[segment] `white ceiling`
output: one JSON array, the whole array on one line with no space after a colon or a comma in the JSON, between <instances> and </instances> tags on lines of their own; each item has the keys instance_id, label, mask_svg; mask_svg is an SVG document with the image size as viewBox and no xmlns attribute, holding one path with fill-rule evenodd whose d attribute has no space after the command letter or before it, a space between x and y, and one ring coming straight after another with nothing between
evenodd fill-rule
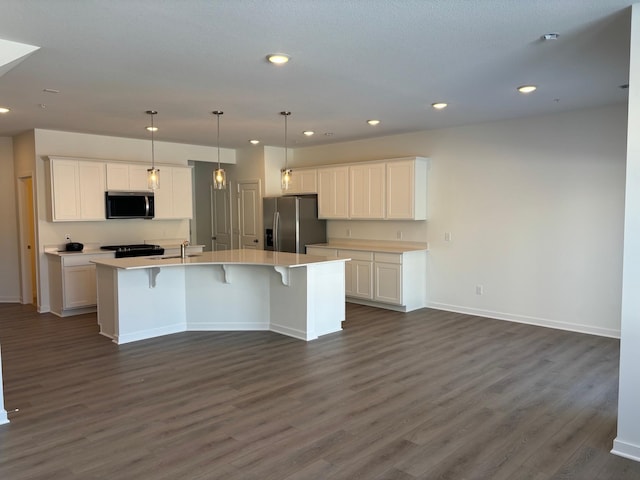
<instances>
[{"instance_id":1,"label":"white ceiling","mask_svg":"<svg viewBox=\"0 0 640 480\"><path fill-rule=\"evenodd\" d=\"M289 146L304 146L562 111L627 101L627 91L618 87L628 82L630 0L3 0L0 16L0 38L42 47L0 77L0 105L12 108L11 113L0 116L0 136L10 136L32 128L53 129L149 139L144 127L150 123L144 111L156 109L157 140L215 146L215 117L210 112L219 108L225 112L221 119L221 147L244 147L252 137L268 145L284 145L284 122L278 112L289 109ZM265 62L266 54L283 51L292 57L290 64L279 68ZM514 87L531 83L538 85L538 92L525 96L517 93ZM429 106L438 100L450 103L447 109L437 112ZM541 34L559 32L559 40L541 41ZM373 117L383 122L375 128L364 123ZM318 132L312 137L304 137L301 132L307 128ZM46 93L43 89L58 89L60 93Z\"/></svg>"}]
</instances>

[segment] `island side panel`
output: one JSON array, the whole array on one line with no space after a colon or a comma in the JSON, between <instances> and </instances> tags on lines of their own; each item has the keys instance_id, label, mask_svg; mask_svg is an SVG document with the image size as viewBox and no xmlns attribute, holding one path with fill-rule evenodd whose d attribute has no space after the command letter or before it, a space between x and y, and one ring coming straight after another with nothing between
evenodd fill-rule
<instances>
[{"instance_id":1,"label":"island side panel","mask_svg":"<svg viewBox=\"0 0 640 480\"><path fill-rule=\"evenodd\" d=\"M339 331L342 329L342 323L345 319L345 262L337 262L312 264L307 267L307 278L308 333L316 336L315 337Z\"/></svg>"},{"instance_id":2,"label":"island side panel","mask_svg":"<svg viewBox=\"0 0 640 480\"><path fill-rule=\"evenodd\" d=\"M311 340L317 338L314 326L309 327L309 317L307 297L307 282L308 266L297 267L285 269L287 285L283 284L283 276L271 267L270 276L270 330L289 336L303 340Z\"/></svg>"},{"instance_id":3,"label":"island side panel","mask_svg":"<svg viewBox=\"0 0 640 480\"><path fill-rule=\"evenodd\" d=\"M269 278L273 268L266 265L218 264L216 265L191 265L186 268L187 322L187 329L195 331L269 330L270 306Z\"/></svg>"},{"instance_id":4,"label":"island side panel","mask_svg":"<svg viewBox=\"0 0 640 480\"><path fill-rule=\"evenodd\" d=\"M173 266L138 269L117 269L117 307L118 329L116 340L118 344L126 343L184 331L186 330L185 266ZM159 272L155 278L155 286L152 286L154 272Z\"/></svg>"},{"instance_id":5,"label":"island side panel","mask_svg":"<svg viewBox=\"0 0 640 480\"><path fill-rule=\"evenodd\" d=\"M118 300L117 293L117 276L114 268L97 264L96 269L97 301L97 319L100 329L100 334L108 337L114 340L117 338L118 330L117 331L118 319L117 314L118 310L117 305Z\"/></svg>"}]
</instances>

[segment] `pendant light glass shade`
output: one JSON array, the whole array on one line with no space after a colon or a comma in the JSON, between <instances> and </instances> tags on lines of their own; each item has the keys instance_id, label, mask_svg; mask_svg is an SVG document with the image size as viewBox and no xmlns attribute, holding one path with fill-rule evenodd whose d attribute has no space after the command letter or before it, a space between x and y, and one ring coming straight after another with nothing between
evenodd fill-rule
<instances>
[{"instance_id":1,"label":"pendant light glass shade","mask_svg":"<svg viewBox=\"0 0 640 480\"><path fill-rule=\"evenodd\" d=\"M151 141L152 165L150 169L147 169L147 174L148 188L151 190L157 190L160 186L160 180L159 169L155 168L155 161L154 138L154 133L156 129L154 126L154 117L158 112L153 110L149 110L145 112L151 117L151 128L147 128L151 133Z\"/></svg>"},{"instance_id":2,"label":"pendant light glass shade","mask_svg":"<svg viewBox=\"0 0 640 480\"><path fill-rule=\"evenodd\" d=\"M285 160L285 165L283 169L281 169L281 190L288 190L290 183L292 175L292 169L288 168L288 159L287 138L288 128L287 121L288 117L292 113L288 111L283 111L279 113L284 117L285 128L284 129L284 138Z\"/></svg>"},{"instance_id":3,"label":"pendant light glass shade","mask_svg":"<svg viewBox=\"0 0 640 480\"><path fill-rule=\"evenodd\" d=\"M226 175L224 169L221 168L220 159L220 117L224 112L217 110L211 113L217 116L217 152L218 168L214 171L213 176L213 188L219 190L226 189Z\"/></svg>"}]
</instances>

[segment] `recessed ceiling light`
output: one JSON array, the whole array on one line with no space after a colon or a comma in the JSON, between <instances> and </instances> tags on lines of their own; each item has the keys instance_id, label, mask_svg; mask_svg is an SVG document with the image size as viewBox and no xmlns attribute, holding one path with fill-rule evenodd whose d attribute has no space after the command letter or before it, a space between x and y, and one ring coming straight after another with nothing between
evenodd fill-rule
<instances>
[{"instance_id":1,"label":"recessed ceiling light","mask_svg":"<svg viewBox=\"0 0 640 480\"><path fill-rule=\"evenodd\" d=\"M517 87L517 90L521 93L526 94L534 92L537 88L535 85L525 85Z\"/></svg>"},{"instance_id":2,"label":"recessed ceiling light","mask_svg":"<svg viewBox=\"0 0 640 480\"><path fill-rule=\"evenodd\" d=\"M549 33L542 35L541 39L544 40L554 40L558 39L559 35L558 33Z\"/></svg>"},{"instance_id":3,"label":"recessed ceiling light","mask_svg":"<svg viewBox=\"0 0 640 480\"><path fill-rule=\"evenodd\" d=\"M147 131L154 132L158 131L158 127L147 126L146 129Z\"/></svg>"},{"instance_id":4,"label":"recessed ceiling light","mask_svg":"<svg viewBox=\"0 0 640 480\"><path fill-rule=\"evenodd\" d=\"M10 113L10 109L6 107L0 107L0 114Z\"/></svg>"},{"instance_id":5,"label":"recessed ceiling light","mask_svg":"<svg viewBox=\"0 0 640 480\"><path fill-rule=\"evenodd\" d=\"M260 143L260 141L256 139L252 139L248 141L250 142L249 143L253 144L251 145L256 145Z\"/></svg>"},{"instance_id":6,"label":"recessed ceiling light","mask_svg":"<svg viewBox=\"0 0 640 480\"><path fill-rule=\"evenodd\" d=\"M375 126L380 124L381 122L380 120L372 119L371 120L367 120L367 123L372 126Z\"/></svg>"},{"instance_id":7,"label":"recessed ceiling light","mask_svg":"<svg viewBox=\"0 0 640 480\"><path fill-rule=\"evenodd\" d=\"M432 106L434 109L441 110L447 107L448 105L447 103L443 102L435 102L437 103L433 103Z\"/></svg>"},{"instance_id":8,"label":"recessed ceiling light","mask_svg":"<svg viewBox=\"0 0 640 480\"><path fill-rule=\"evenodd\" d=\"M56 94L60 93L60 91L56 89L46 88L45 89L44 87L43 92L48 93L52 93Z\"/></svg>"},{"instance_id":9,"label":"recessed ceiling light","mask_svg":"<svg viewBox=\"0 0 640 480\"><path fill-rule=\"evenodd\" d=\"M276 65L282 65L288 63L290 59L290 56L286 54L282 53L273 53L275 54L270 54L266 57L269 62Z\"/></svg>"},{"instance_id":10,"label":"recessed ceiling light","mask_svg":"<svg viewBox=\"0 0 640 480\"><path fill-rule=\"evenodd\" d=\"M330 137L328 136L332 136L335 134L332 132L327 132L323 134L325 135L324 136Z\"/></svg>"},{"instance_id":11,"label":"recessed ceiling light","mask_svg":"<svg viewBox=\"0 0 640 480\"><path fill-rule=\"evenodd\" d=\"M314 135L315 132L313 131L308 130L301 133L306 136L310 136Z\"/></svg>"}]
</instances>

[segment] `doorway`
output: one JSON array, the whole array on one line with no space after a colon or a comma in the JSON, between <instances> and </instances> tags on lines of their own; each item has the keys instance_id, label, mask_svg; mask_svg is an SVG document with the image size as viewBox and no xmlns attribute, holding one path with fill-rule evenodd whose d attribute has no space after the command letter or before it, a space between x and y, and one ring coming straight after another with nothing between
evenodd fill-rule
<instances>
[{"instance_id":1,"label":"doorway","mask_svg":"<svg viewBox=\"0 0 640 480\"><path fill-rule=\"evenodd\" d=\"M211 223L212 227L211 240L212 251L229 250L234 248L233 236L232 231L233 226L232 217L232 182L229 182L227 188L223 190L214 189L211 185L211 208L212 216Z\"/></svg>"},{"instance_id":2,"label":"doorway","mask_svg":"<svg viewBox=\"0 0 640 480\"><path fill-rule=\"evenodd\" d=\"M238 181L238 199L239 233L239 248L246 249L263 249L261 226L262 220L261 187L260 180Z\"/></svg>"},{"instance_id":3,"label":"doorway","mask_svg":"<svg viewBox=\"0 0 640 480\"><path fill-rule=\"evenodd\" d=\"M38 279L37 257L36 252L34 194L33 177L31 173L18 175L18 197L19 219L19 226L21 287L21 303L28 304L38 305L37 289Z\"/></svg>"}]
</instances>

